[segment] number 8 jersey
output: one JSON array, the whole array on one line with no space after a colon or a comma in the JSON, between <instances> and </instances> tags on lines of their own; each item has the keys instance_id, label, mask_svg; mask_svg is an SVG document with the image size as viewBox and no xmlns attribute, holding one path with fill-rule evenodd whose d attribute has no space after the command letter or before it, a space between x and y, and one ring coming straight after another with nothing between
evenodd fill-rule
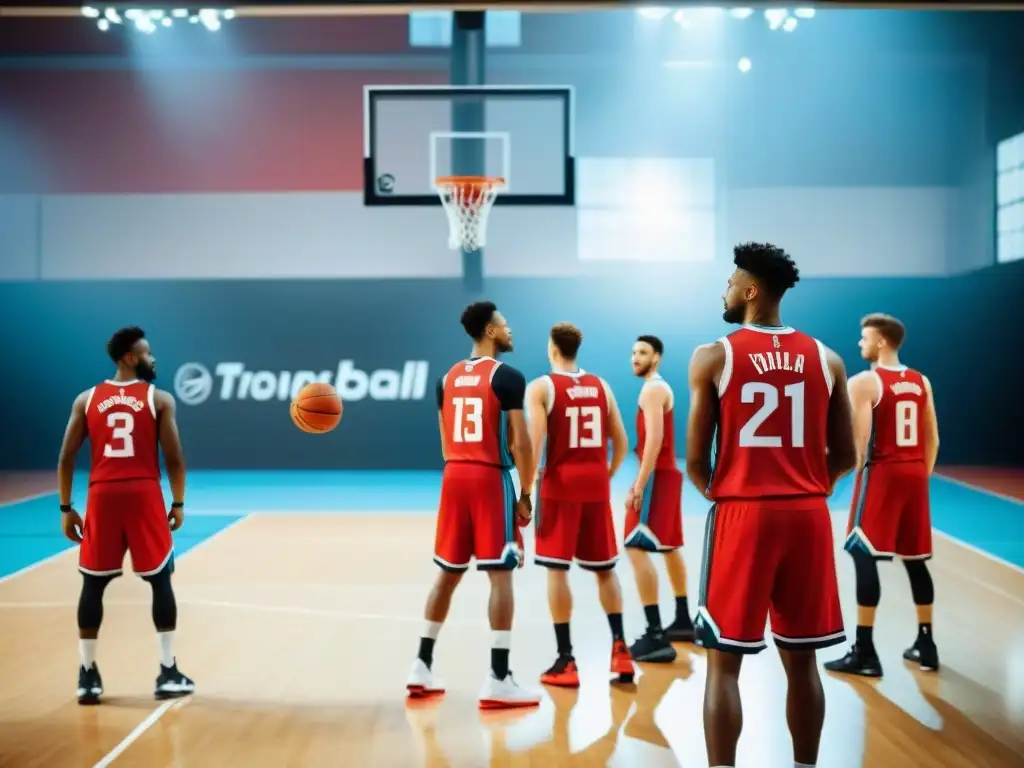
<instances>
[{"instance_id":1,"label":"number 8 jersey","mask_svg":"<svg viewBox=\"0 0 1024 768\"><path fill-rule=\"evenodd\" d=\"M710 491L714 501L787 497L826 496L830 488L826 457L828 412L833 383L823 344L815 339L788 327L746 326L718 341L725 348L725 360L718 387L719 407L715 460Z\"/></svg>"},{"instance_id":2,"label":"number 8 jersey","mask_svg":"<svg viewBox=\"0 0 1024 768\"><path fill-rule=\"evenodd\" d=\"M877 365L873 369L879 390L873 411L872 430L868 450L867 461L871 464L894 462L923 462L925 457L922 423L923 416L927 408L928 396L923 374L901 365L893 368Z\"/></svg>"},{"instance_id":3,"label":"number 8 jersey","mask_svg":"<svg viewBox=\"0 0 1024 768\"><path fill-rule=\"evenodd\" d=\"M107 380L93 387L88 396L85 408L87 429L91 447L90 485L101 482L122 481L140 479L160 480L157 419L155 398L156 390L153 384L137 380L121 382Z\"/></svg>"},{"instance_id":4,"label":"number 8 jersey","mask_svg":"<svg viewBox=\"0 0 1024 768\"><path fill-rule=\"evenodd\" d=\"M510 435L506 411L513 408L521 409L525 378L516 370L490 357L477 357L456 363L438 383L438 405L444 425L444 454L448 462L472 462L510 469L515 463L510 450Z\"/></svg>"}]
</instances>

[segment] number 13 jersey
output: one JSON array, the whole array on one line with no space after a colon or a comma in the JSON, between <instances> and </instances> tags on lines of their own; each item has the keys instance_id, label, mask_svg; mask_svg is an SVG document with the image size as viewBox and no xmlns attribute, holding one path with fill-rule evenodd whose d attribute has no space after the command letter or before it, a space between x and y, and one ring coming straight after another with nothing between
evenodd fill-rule
<instances>
[{"instance_id":1,"label":"number 13 jersey","mask_svg":"<svg viewBox=\"0 0 1024 768\"><path fill-rule=\"evenodd\" d=\"M517 370L489 357L478 357L456 363L438 383L438 405L444 425L444 454L448 462L470 462L490 465L508 469L515 463L510 450L510 437L507 410L522 409L525 380Z\"/></svg>"},{"instance_id":2,"label":"number 13 jersey","mask_svg":"<svg viewBox=\"0 0 1024 768\"><path fill-rule=\"evenodd\" d=\"M155 398L156 390L153 384L137 380L122 382L107 380L95 386L89 393L85 407L87 431L91 446L90 486L95 483L144 479L160 480L159 460L157 417Z\"/></svg>"},{"instance_id":3,"label":"number 13 jersey","mask_svg":"<svg viewBox=\"0 0 1024 768\"><path fill-rule=\"evenodd\" d=\"M718 387L719 403L716 455L710 490L713 500L824 496L830 491L826 455L828 411L833 384L824 346L816 339L787 327L746 326L718 341L725 349L725 360Z\"/></svg>"}]
</instances>

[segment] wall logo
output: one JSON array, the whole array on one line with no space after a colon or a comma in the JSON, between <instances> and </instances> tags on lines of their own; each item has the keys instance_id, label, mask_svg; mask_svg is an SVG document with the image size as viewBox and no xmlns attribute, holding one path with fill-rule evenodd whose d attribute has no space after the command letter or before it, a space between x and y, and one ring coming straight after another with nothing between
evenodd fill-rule
<instances>
[{"instance_id":1,"label":"wall logo","mask_svg":"<svg viewBox=\"0 0 1024 768\"><path fill-rule=\"evenodd\" d=\"M209 398L213 389L213 377L206 367L198 363L189 362L181 366L176 373L174 379L174 388L178 399L183 403L189 405L199 405Z\"/></svg>"},{"instance_id":2,"label":"wall logo","mask_svg":"<svg viewBox=\"0 0 1024 768\"><path fill-rule=\"evenodd\" d=\"M213 395L221 401L251 400L258 401L290 401L307 384L317 382L333 384L343 401L350 402L367 398L378 401L423 400L427 393L429 368L428 361L406 361L400 369L381 369L366 371L357 368L352 360L341 360L335 370L303 370L289 371L249 370L240 362L223 362L215 364L213 374L204 366L198 363L185 363L175 373L174 384L179 400L186 405L200 405Z\"/></svg>"}]
</instances>

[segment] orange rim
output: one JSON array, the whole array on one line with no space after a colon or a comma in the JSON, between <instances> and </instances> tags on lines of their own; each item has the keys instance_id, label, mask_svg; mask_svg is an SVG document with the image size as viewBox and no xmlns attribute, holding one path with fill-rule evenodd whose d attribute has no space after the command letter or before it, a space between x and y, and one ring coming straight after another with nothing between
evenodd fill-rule
<instances>
[{"instance_id":1,"label":"orange rim","mask_svg":"<svg viewBox=\"0 0 1024 768\"><path fill-rule=\"evenodd\" d=\"M449 187L472 188L481 189L504 185L504 178L500 177L474 176L448 176L435 178L435 184L439 187Z\"/></svg>"}]
</instances>

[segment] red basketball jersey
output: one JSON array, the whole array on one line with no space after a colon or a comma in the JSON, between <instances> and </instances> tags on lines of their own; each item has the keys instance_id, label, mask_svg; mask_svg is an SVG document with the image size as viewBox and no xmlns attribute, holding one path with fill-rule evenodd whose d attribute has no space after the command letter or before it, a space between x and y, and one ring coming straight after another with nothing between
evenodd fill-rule
<instances>
[{"instance_id":1,"label":"red basketball jersey","mask_svg":"<svg viewBox=\"0 0 1024 768\"><path fill-rule=\"evenodd\" d=\"M745 327L719 340L725 349L725 362L719 385L719 415L716 458L711 485L711 495L716 501L728 499L759 499L794 496L825 496L830 488L826 458L828 411L833 382L827 362L825 347L816 339L790 328Z\"/></svg>"},{"instance_id":2,"label":"red basketball jersey","mask_svg":"<svg viewBox=\"0 0 1024 768\"><path fill-rule=\"evenodd\" d=\"M541 491L544 498L581 502L602 501L610 498L609 464L607 448L609 416L608 398L602 380L594 374L581 371L577 373L554 372L543 378L549 388L546 457Z\"/></svg>"},{"instance_id":3,"label":"red basketball jersey","mask_svg":"<svg viewBox=\"0 0 1024 768\"><path fill-rule=\"evenodd\" d=\"M514 464L509 448L509 437L507 417L492 387L492 377L502 363L491 358L483 357L456 363L444 377L443 385L442 416L444 424L444 454L447 461L474 462L509 468Z\"/></svg>"},{"instance_id":4,"label":"red basketball jersey","mask_svg":"<svg viewBox=\"0 0 1024 768\"><path fill-rule=\"evenodd\" d=\"M868 451L868 461L873 464L885 462L924 462L923 421L928 399L923 375L917 371L903 366L892 368L877 366L872 370L879 383L880 393L873 411L872 433Z\"/></svg>"},{"instance_id":5,"label":"red basketball jersey","mask_svg":"<svg viewBox=\"0 0 1024 768\"><path fill-rule=\"evenodd\" d=\"M656 469L677 468L677 462L675 448L674 421L674 394L669 384L659 375L655 375L645 383L644 387L663 387L668 393L668 402L663 414L663 441L657 458ZM646 443L646 426L643 409L638 406L636 421L637 439L636 454L642 460L644 448Z\"/></svg>"},{"instance_id":6,"label":"red basketball jersey","mask_svg":"<svg viewBox=\"0 0 1024 768\"><path fill-rule=\"evenodd\" d=\"M144 479L160 480L159 463L157 415L155 400L156 388L150 383L141 381L117 382L108 380L96 385L90 392L86 405L87 431L91 446L90 483Z\"/></svg>"}]
</instances>

